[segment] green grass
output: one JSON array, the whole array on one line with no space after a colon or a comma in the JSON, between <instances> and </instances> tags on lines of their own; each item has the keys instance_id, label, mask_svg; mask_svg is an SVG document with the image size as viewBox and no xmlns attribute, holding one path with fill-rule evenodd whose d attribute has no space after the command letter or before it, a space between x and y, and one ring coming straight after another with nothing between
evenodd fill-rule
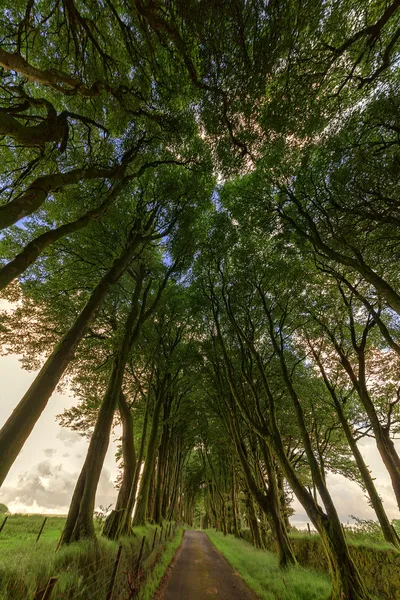
<instances>
[{"instance_id":1,"label":"green grass","mask_svg":"<svg viewBox=\"0 0 400 600\"><path fill-rule=\"evenodd\" d=\"M378 540L372 540L366 536L365 537L361 536L354 536L351 534L346 533L346 540L348 545L366 548L370 548L380 550L385 550L396 551L393 545L383 540L382 541Z\"/></svg>"},{"instance_id":2,"label":"green grass","mask_svg":"<svg viewBox=\"0 0 400 600\"><path fill-rule=\"evenodd\" d=\"M119 543L99 537L95 542L82 541L62 548L55 554L58 539L66 519L59 517L49 517L39 543L34 543L44 517L38 516L19 516L10 516L0 536L0 600L30 599L34 597L36 590L44 588L50 576L58 576L58 581L51 600L68 600L78 594L78 600L87 600L91 599L104 600L110 579ZM147 600L155 590L180 542L181 530L177 530L174 540L166 543L158 544L152 552L155 525L134 528L134 535L120 540L123 547L113 597L124 599L128 597L131 587L140 583L143 588L138 597ZM132 576L144 535L145 539L142 564L138 578Z\"/></svg>"},{"instance_id":3,"label":"green grass","mask_svg":"<svg viewBox=\"0 0 400 600\"><path fill-rule=\"evenodd\" d=\"M13 598L26 598L33 597L37 584L43 584L51 575L55 549L65 522L65 517L48 517L40 539L36 544L37 536L44 519L43 515L10 515L0 535L0 600L6 600ZM3 514L0 520L3 523Z\"/></svg>"},{"instance_id":4,"label":"green grass","mask_svg":"<svg viewBox=\"0 0 400 600\"><path fill-rule=\"evenodd\" d=\"M45 517L42 515L23 515L16 514L9 515L0 536L0 552L2 553L6 547L17 545L22 541L30 542L34 543L38 534ZM60 536L65 523L65 517L55 516L48 516L40 540L50 540L56 543ZM4 516L0 515L0 524L3 522Z\"/></svg>"},{"instance_id":5,"label":"green grass","mask_svg":"<svg viewBox=\"0 0 400 600\"><path fill-rule=\"evenodd\" d=\"M345 535L348 545L353 546L369 548L381 550L394 550L393 546L384 540L376 540L372 539L367 535L363 535L356 532L350 531L346 528L345 531ZM288 536L295 540L301 540L308 541L314 539L320 539L320 535L316 533L308 534L307 532L297 531L291 531Z\"/></svg>"},{"instance_id":6,"label":"green grass","mask_svg":"<svg viewBox=\"0 0 400 600\"><path fill-rule=\"evenodd\" d=\"M211 541L227 560L239 573L249 586L262 600L328 600L330 596L331 585L328 576L298 567L292 568L282 571L279 567L277 556L270 552L257 549L250 544L231 535L225 536L221 533L212 530L205 531Z\"/></svg>"},{"instance_id":7,"label":"green grass","mask_svg":"<svg viewBox=\"0 0 400 600\"><path fill-rule=\"evenodd\" d=\"M181 544L183 532L183 528L178 528L174 537L171 541L166 544L165 550L161 555L157 563L153 567L149 569L149 574L137 597L140 600L151 600L159 586L167 570L169 565L174 557L177 550Z\"/></svg>"}]
</instances>

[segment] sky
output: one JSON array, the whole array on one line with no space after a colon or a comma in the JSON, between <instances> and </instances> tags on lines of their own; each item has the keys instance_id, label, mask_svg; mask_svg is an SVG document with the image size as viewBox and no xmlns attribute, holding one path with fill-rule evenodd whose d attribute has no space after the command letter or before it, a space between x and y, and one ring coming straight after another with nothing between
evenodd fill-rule
<instances>
[{"instance_id":1,"label":"sky","mask_svg":"<svg viewBox=\"0 0 400 600\"><path fill-rule=\"evenodd\" d=\"M43 513L66 514L73 491L87 452L88 441L72 430L60 427L55 416L74 404L75 400L71 395L55 393L52 397L10 471L0 491L0 503L6 504L11 512L30 513ZM0 356L0 425L4 423L35 377L36 373L22 370L17 355ZM100 480L96 500L96 506L107 506L116 500L117 491L114 486L117 470L114 457L117 444L113 434Z\"/></svg>"},{"instance_id":2,"label":"sky","mask_svg":"<svg viewBox=\"0 0 400 600\"><path fill-rule=\"evenodd\" d=\"M75 485L87 451L88 441L72 430L60 427L55 416L74 403L74 398L67 393L56 393L51 398L0 490L0 503L6 504L12 513L66 514ZM30 373L22 369L16 355L0 356L0 426L4 423L35 377L35 373ZM369 506L362 490L354 483L339 475L328 475L328 486L343 523L351 522L350 515L365 519L375 519L375 514ZM363 455L370 467L378 490L383 500L389 518L400 518L389 478L372 439L363 439L360 444ZM117 493L114 483L117 473L115 458L118 432L112 436L98 488L96 500L96 507L115 504ZM300 504L295 499L293 506L295 513L291 520L293 525L305 529L308 518ZM400 442L396 443L400 452Z\"/></svg>"}]
</instances>

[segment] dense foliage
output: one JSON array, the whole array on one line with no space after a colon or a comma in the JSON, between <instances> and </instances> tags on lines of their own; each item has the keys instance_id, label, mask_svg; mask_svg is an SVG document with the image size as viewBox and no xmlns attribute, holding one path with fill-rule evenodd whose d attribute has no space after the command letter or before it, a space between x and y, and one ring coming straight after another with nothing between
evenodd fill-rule
<instances>
[{"instance_id":1,"label":"dense foliage","mask_svg":"<svg viewBox=\"0 0 400 600\"><path fill-rule=\"evenodd\" d=\"M22 354L24 367L40 372L0 431L0 474L2 483L60 381L70 383L77 404L59 417L61 423L86 435L91 443L76 486L63 534L63 544L96 536L93 518L96 490L113 426L122 426L118 501L105 523L104 534L114 540L147 520L183 519L191 523L201 511L203 524L237 535L249 526L254 544L263 548L267 530L273 534L282 568L297 562L289 532L290 500L296 495L320 535L332 577L332 599L364 600L372 598L350 553L327 483L328 473L339 473L361 485L376 513L383 539L398 549L400 540L388 517L357 442L365 435L374 438L400 509L400 459L393 441L400 429L400 351L399 190L400 144L399 61L399 0L282 0L277 1L147 0L17 0L0 13L1 256L0 288L10 307L2 316L0 335L4 351Z\"/></svg>"}]
</instances>

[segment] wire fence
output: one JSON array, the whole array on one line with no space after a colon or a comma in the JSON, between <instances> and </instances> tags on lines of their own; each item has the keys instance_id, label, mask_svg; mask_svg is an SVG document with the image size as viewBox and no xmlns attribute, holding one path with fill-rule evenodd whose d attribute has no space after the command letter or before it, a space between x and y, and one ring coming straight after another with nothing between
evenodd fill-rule
<instances>
[{"instance_id":1,"label":"wire fence","mask_svg":"<svg viewBox=\"0 0 400 600\"><path fill-rule=\"evenodd\" d=\"M60 569L49 578L45 585L36 591L33 600L93 600L129 600L137 596L147 577L156 564L168 541L174 538L179 523L167 522L142 536L140 540L137 535L132 538L127 538L124 543L119 545L116 554L112 556L95 557L96 559L77 568L72 564Z\"/></svg>"}]
</instances>

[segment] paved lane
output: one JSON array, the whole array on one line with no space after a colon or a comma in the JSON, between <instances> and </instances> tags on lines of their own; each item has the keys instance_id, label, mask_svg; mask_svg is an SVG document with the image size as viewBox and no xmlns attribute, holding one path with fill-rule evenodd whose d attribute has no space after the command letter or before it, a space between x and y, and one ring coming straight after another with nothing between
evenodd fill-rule
<instances>
[{"instance_id":1,"label":"paved lane","mask_svg":"<svg viewBox=\"0 0 400 600\"><path fill-rule=\"evenodd\" d=\"M172 568L171 574L164 588L162 599L167 600L205 600L214 598L220 600L257 600L257 596L249 588L236 572L215 548L203 532L186 530L183 541Z\"/></svg>"}]
</instances>

